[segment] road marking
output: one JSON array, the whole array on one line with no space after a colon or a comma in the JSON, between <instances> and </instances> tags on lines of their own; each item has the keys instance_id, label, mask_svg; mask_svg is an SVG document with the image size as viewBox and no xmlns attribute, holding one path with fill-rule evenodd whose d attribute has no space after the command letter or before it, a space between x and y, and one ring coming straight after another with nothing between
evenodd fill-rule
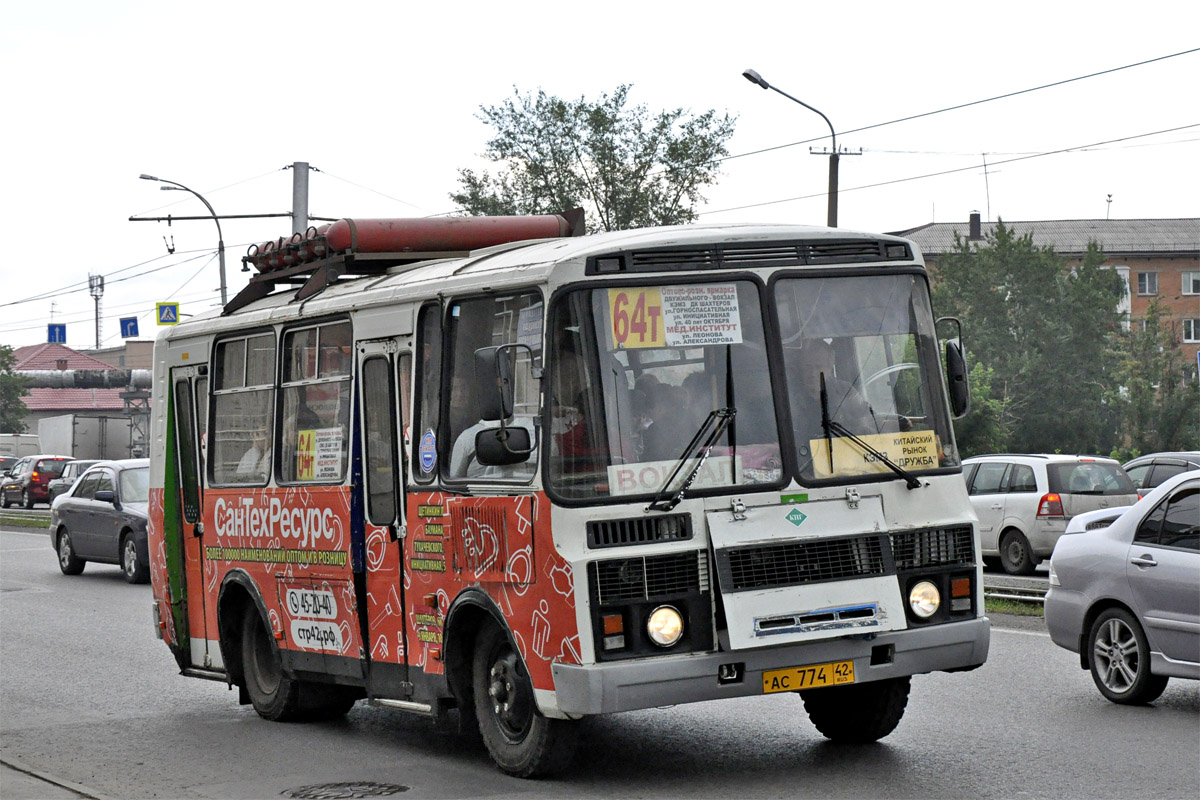
<instances>
[{"instance_id":1,"label":"road marking","mask_svg":"<svg viewBox=\"0 0 1200 800\"><path fill-rule=\"evenodd\" d=\"M45 547L39 547L35 548L29 547L31 548L6 548L0 549L0 552L8 553L23 552L40 552L46 549Z\"/></svg>"},{"instance_id":2,"label":"road marking","mask_svg":"<svg viewBox=\"0 0 1200 800\"><path fill-rule=\"evenodd\" d=\"M994 632L999 632L1033 636L1038 637L1050 638L1049 632L1031 631L1027 630L997 627L992 626L991 630Z\"/></svg>"},{"instance_id":3,"label":"road marking","mask_svg":"<svg viewBox=\"0 0 1200 800\"><path fill-rule=\"evenodd\" d=\"M47 530L40 530L36 532L17 531L5 529L0 531L1 533L23 536L30 536L45 537L49 534Z\"/></svg>"}]
</instances>

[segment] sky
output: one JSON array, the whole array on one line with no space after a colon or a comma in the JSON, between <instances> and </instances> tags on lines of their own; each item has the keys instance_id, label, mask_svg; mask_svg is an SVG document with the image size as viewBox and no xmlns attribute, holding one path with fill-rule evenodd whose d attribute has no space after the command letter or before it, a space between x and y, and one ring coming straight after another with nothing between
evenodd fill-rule
<instances>
[{"instance_id":1,"label":"sky","mask_svg":"<svg viewBox=\"0 0 1200 800\"><path fill-rule=\"evenodd\" d=\"M423 217L451 212L460 168L489 169L483 154L490 131L477 114L520 91L593 99L629 83L631 101L649 108L728 112L738 119L717 184L705 190L699 221L825 224L828 159L808 151L829 145L828 127L819 115L741 77L746 68L825 114L838 132L838 145L857 153L840 159L839 226L886 233L934 222L965 222L974 210L990 221L1199 217L1200 135L1200 4L1146 0L1140 3L754 2L740 4L628 2L582 3L426 3L349 0L333 3L206 0L202 3L71 0L35 3L1 0L0 73L6 76L0 215L7 225L8 256L0 269L0 344L19 346L46 342L48 322L66 324L69 347L95 347L95 304L87 289L89 274L106 276L101 309L101 346L120 345L119 317L139 317L140 339L155 337L154 303L178 301L183 315L205 313L220 304L216 225L208 220L156 223L128 218L208 213L196 197L137 178L144 172L186 185L208 199L218 215L285 213L291 210L293 161L310 163L309 213L323 218ZM249 244L291 234L290 218L222 220L229 297L246 285L240 259ZM940 113L932 112L1016 92L1022 94ZM1117 71L1030 92L1025 90L1110 70Z\"/></svg>"}]
</instances>

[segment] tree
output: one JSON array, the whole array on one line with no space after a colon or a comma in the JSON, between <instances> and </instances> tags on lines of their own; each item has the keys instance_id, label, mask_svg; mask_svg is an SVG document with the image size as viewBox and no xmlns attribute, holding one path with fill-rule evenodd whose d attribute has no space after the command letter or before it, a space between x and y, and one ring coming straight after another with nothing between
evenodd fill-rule
<instances>
[{"instance_id":1,"label":"tree","mask_svg":"<svg viewBox=\"0 0 1200 800\"><path fill-rule=\"evenodd\" d=\"M496 174L459 169L460 192L449 195L463 212L472 215L548 214L584 207L590 232L694 222L702 190L715 182L720 169L718 159L728 154L726 143L734 132L735 118L710 110L696 116L679 109L651 114L645 105L628 106L629 85L622 85L593 104L584 98L564 100L539 91L522 95L514 86L514 96L495 106L481 106L480 119L495 129L484 156L501 165Z\"/></svg>"},{"instance_id":2,"label":"tree","mask_svg":"<svg viewBox=\"0 0 1200 800\"><path fill-rule=\"evenodd\" d=\"M1200 441L1200 387L1197 383L1196 365L1184 356L1176 334L1165 319L1159 299L1155 298L1150 304L1142 323L1133 325L1128 335L1128 346L1120 366L1119 379L1123 389L1125 427L1130 453L1140 453L1188 449L1195 449Z\"/></svg>"},{"instance_id":3,"label":"tree","mask_svg":"<svg viewBox=\"0 0 1200 800\"><path fill-rule=\"evenodd\" d=\"M986 411L994 416L987 443L1001 439L1002 449L1018 452L1109 452L1118 440L1120 398L1116 376L1122 350L1120 301L1124 298L1124 283L1114 270L1103 268L1103 253L1093 243L1078 266L1067 270L1064 260L1048 248L1035 247L1030 235L1018 236L1001 221L981 246L956 238L954 250L938 266L934 280L934 303L939 312L962 318L971 360L991 370Z\"/></svg>"},{"instance_id":4,"label":"tree","mask_svg":"<svg viewBox=\"0 0 1200 800\"><path fill-rule=\"evenodd\" d=\"M23 419L27 412L21 398L29 394L25 379L14 371L16 361L13 349L6 345L0 345L0 432L15 433L23 433L26 429Z\"/></svg>"}]
</instances>

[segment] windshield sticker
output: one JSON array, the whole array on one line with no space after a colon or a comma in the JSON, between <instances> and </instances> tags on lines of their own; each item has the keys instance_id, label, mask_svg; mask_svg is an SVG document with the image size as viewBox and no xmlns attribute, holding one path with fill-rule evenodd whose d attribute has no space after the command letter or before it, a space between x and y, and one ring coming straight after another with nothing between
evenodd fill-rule
<instances>
[{"instance_id":1,"label":"windshield sticker","mask_svg":"<svg viewBox=\"0 0 1200 800\"><path fill-rule=\"evenodd\" d=\"M418 451L420 464L422 472L426 474L432 473L436 464L437 458L436 437L432 429L428 429L422 435L420 442Z\"/></svg>"},{"instance_id":2,"label":"windshield sticker","mask_svg":"<svg viewBox=\"0 0 1200 800\"><path fill-rule=\"evenodd\" d=\"M541 352L543 307L540 302L521 309L519 313L517 325L517 342L527 346L535 353Z\"/></svg>"},{"instance_id":3,"label":"windshield sticker","mask_svg":"<svg viewBox=\"0 0 1200 800\"><path fill-rule=\"evenodd\" d=\"M661 347L689 347L739 343L743 342L737 290L734 284L718 284L610 289L608 293L612 349L627 349Z\"/></svg>"},{"instance_id":4,"label":"windshield sticker","mask_svg":"<svg viewBox=\"0 0 1200 800\"><path fill-rule=\"evenodd\" d=\"M939 467L939 449L937 437L933 431L910 431L912 432L863 435L858 438L882 453L895 464L904 469L930 469ZM832 440L833 467L830 471L829 451L824 438L813 439L810 443L813 461L814 477L821 478L891 471L887 465L848 439L835 436Z\"/></svg>"},{"instance_id":5,"label":"windshield sticker","mask_svg":"<svg viewBox=\"0 0 1200 800\"><path fill-rule=\"evenodd\" d=\"M657 492L678 464L677 460L658 461L611 465L607 469L611 495L646 494ZM710 456L698 473L691 487L692 490L730 486L742 482L734 477L742 474L742 460L740 456L732 458L728 456ZM688 466L683 470L676 484L685 477L694 463L694 459L689 459Z\"/></svg>"}]
</instances>

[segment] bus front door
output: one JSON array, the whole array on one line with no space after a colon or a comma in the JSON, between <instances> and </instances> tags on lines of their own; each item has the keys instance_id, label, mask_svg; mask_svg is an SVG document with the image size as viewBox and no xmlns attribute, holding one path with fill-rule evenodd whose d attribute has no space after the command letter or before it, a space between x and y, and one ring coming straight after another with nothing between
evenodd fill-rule
<instances>
[{"instance_id":1,"label":"bus front door","mask_svg":"<svg viewBox=\"0 0 1200 800\"><path fill-rule=\"evenodd\" d=\"M199 365L173 368L171 373L174 431L174 469L167 471L175 476L174 487L168 483L164 511L164 530L168 558L171 603L176 613L176 620L186 620L185 628L179 631L179 644L188 650L191 666L207 669L214 667L210 643L216 636L215 624L209 631L204 584L205 568L202 541L202 479L206 437L208 386L207 370Z\"/></svg>"},{"instance_id":2,"label":"bus front door","mask_svg":"<svg viewBox=\"0 0 1200 800\"><path fill-rule=\"evenodd\" d=\"M411 356L393 339L360 342L358 348L360 385L358 394L360 403L363 503L366 560L367 612L367 630L364 636L370 653L371 680L380 690L403 693L409 685L404 606L405 589L402 568L402 547L405 534L404 498L402 488L405 484L404 451L400 438L407 409L407 390Z\"/></svg>"}]
</instances>

